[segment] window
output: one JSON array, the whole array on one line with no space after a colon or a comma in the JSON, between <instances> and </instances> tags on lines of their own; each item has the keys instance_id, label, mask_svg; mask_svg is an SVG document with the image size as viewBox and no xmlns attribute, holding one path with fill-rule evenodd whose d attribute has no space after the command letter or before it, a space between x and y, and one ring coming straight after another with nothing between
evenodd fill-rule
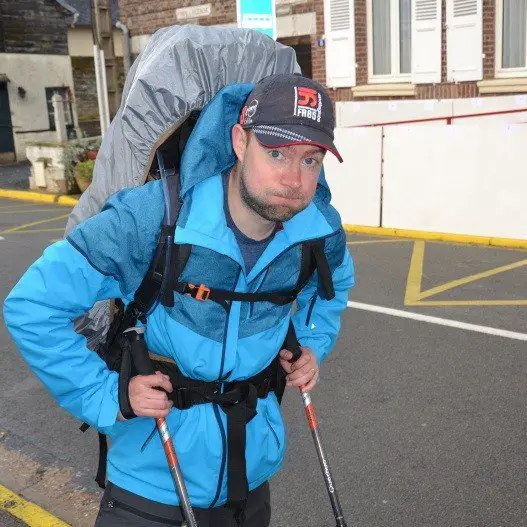
<instances>
[{"instance_id":1,"label":"window","mask_svg":"<svg viewBox=\"0 0 527 527\"><path fill-rule=\"evenodd\" d=\"M510 77L521 76L527 76L527 0L497 0L497 28L496 65L497 75Z\"/></svg>"},{"instance_id":2,"label":"window","mask_svg":"<svg viewBox=\"0 0 527 527\"><path fill-rule=\"evenodd\" d=\"M50 130L56 131L53 105L52 100L53 95L57 93L62 97L67 131L68 129L68 135L74 127L72 107L70 92L69 87L47 87L45 91Z\"/></svg>"},{"instance_id":3,"label":"window","mask_svg":"<svg viewBox=\"0 0 527 527\"><path fill-rule=\"evenodd\" d=\"M386 82L411 81L412 66L411 61L411 41L412 37L411 24L411 0L368 0L368 45L369 79L374 82Z\"/></svg>"}]
</instances>

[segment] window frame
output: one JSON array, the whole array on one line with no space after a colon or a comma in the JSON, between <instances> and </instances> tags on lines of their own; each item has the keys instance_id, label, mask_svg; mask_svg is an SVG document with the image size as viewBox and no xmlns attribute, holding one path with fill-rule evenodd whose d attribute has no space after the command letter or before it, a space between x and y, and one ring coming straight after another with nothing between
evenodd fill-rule
<instances>
[{"instance_id":1,"label":"window frame","mask_svg":"<svg viewBox=\"0 0 527 527\"><path fill-rule=\"evenodd\" d=\"M69 87L67 86L45 86L46 107L47 109L49 125L49 131L56 131L56 126L54 116L54 112L51 100L51 98L55 93L59 93L63 99L63 103L66 122L66 128L68 131L74 128L74 122ZM48 93L51 94L48 99Z\"/></svg>"},{"instance_id":2,"label":"window frame","mask_svg":"<svg viewBox=\"0 0 527 527\"><path fill-rule=\"evenodd\" d=\"M367 12L367 33L368 77L368 82L372 84L391 83L412 83L412 72L406 73L400 73L400 8L399 0L390 0L390 24L391 38L390 42L391 60L391 69L392 73L388 75L373 74L373 0L367 0L366 4ZM399 72L394 75L394 71Z\"/></svg>"},{"instance_id":3,"label":"window frame","mask_svg":"<svg viewBox=\"0 0 527 527\"><path fill-rule=\"evenodd\" d=\"M526 66L517 68L503 68L502 65L503 41L503 0L496 0L495 11L496 15L495 26L495 78L512 78L527 77L527 39L526 37L525 62ZM527 31L527 22L526 24L526 33Z\"/></svg>"}]
</instances>

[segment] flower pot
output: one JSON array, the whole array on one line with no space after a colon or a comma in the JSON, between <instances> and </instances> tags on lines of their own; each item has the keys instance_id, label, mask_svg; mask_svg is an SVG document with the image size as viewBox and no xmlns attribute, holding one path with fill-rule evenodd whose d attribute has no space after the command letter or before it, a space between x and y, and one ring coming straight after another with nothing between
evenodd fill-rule
<instances>
[{"instance_id":1,"label":"flower pot","mask_svg":"<svg viewBox=\"0 0 527 527\"><path fill-rule=\"evenodd\" d=\"M75 180L79 188L81 193L85 191L91 183L92 182L88 180L79 176L75 175Z\"/></svg>"}]
</instances>

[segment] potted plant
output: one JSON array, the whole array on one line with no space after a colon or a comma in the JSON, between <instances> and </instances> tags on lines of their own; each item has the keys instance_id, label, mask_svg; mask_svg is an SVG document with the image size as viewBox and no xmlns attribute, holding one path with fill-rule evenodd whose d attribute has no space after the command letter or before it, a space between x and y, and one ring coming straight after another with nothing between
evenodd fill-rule
<instances>
[{"instance_id":1,"label":"potted plant","mask_svg":"<svg viewBox=\"0 0 527 527\"><path fill-rule=\"evenodd\" d=\"M91 183L93 175L93 171L95 163L93 160L86 160L88 161L83 161L76 164L74 170L74 176L78 186L81 192L85 191Z\"/></svg>"}]
</instances>

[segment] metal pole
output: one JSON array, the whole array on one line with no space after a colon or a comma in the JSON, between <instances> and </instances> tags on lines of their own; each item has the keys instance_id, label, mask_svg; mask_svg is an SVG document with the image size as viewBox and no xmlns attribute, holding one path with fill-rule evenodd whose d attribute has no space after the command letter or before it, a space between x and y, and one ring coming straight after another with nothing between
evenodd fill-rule
<instances>
[{"instance_id":1,"label":"metal pole","mask_svg":"<svg viewBox=\"0 0 527 527\"><path fill-rule=\"evenodd\" d=\"M102 77L100 67L100 55L98 45L94 44L93 48L94 60L94 64L96 80L97 97L98 103L100 126L101 132L101 136L104 136L107 130L105 112L105 108L103 96Z\"/></svg>"},{"instance_id":2,"label":"metal pole","mask_svg":"<svg viewBox=\"0 0 527 527\"><path fill-rule=\"evenodd\" d=\"M100 56L101 70L102 74L101 77L102 79L103 97L105 113L106 123L106 130L110 127L110 118L109 105L107 84L106 71L106 67L104 55L104 50L100 49Z\"/></svg>"}]
</instances>

